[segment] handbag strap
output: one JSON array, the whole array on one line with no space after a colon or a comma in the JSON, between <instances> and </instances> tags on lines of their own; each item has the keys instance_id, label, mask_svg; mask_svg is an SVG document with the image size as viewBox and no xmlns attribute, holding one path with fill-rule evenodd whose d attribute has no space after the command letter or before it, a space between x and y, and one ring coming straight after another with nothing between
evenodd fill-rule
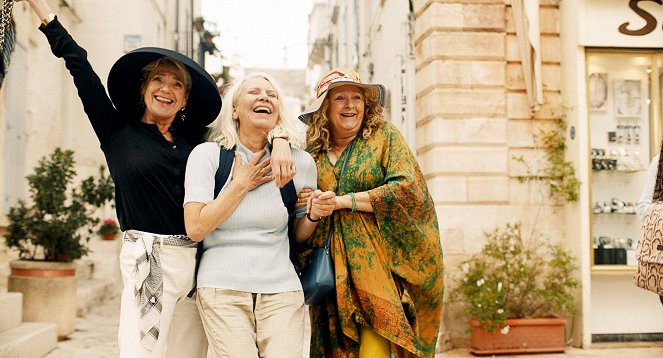
<instances>
[{"instance_id":1,"label":"handbag strap","mask_svg":"<svg viewBox=\"0 0 663 358\"><path fill-rule=\"evenodd\" d=\"M337 196L340 186L342 177L349 157L353 148L355 141L355 137L350 143L343 161L339 175L338 180L338 184L335 192L336 192ZM333 211L330 217L330 223L328 235L325 245L325 249L328 249L329 247L333 232L334 226L334 213Z\"/></svg>"}]
</instances>

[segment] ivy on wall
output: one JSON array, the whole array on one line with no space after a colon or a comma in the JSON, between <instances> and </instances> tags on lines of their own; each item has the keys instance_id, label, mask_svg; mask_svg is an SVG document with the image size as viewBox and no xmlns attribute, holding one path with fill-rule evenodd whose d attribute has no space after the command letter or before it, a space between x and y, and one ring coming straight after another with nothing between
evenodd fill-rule
<instances>
[{"instance_id":1,"label":"ivy on wall","mask_svg":"<svg viewBox=\"0 0 663 358\"><path fill-rule=\"evenodd\" d=\"M554 120L554 124L551 129L542 133L540 141L535 141L541 143L541 148L544 153L545 162L542 169L537 170L521 156L514 157L515 160L523 164L527 169L527 175L517 177L522 182L533 179L543 182L547 188L549 197L556 202L565 202L572 203L578 201L580 182L576 176L573 164L565 159L566 151L566 132L568 128L565 113Z\"/></svg>"}]
</instances>

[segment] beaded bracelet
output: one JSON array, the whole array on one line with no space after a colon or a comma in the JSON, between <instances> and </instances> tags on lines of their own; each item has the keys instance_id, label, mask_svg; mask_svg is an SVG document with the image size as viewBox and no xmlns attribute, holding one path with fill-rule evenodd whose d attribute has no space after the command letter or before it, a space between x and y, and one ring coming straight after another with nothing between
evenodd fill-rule
<instances>
[{"instance_id":1,"label":"beaded bracelet","mask_svg":"<svg viewBox=\"0 0 663 358\"><path fill-rule=\"evenodd\" d=\"M352 207L351 209L351 213L357 212L356 211L357 207L356 202L356 198L354 193L352 192L349 193L349 194L351 198Z\"/></svg>"}]
</instances>

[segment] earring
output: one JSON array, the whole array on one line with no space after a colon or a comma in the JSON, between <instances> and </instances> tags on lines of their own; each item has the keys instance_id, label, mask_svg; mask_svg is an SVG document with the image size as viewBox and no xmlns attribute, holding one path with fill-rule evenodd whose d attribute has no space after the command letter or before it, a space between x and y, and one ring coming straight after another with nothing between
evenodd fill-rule
<instances>
[{"instance_id":1,"label":"earring","mask_svg":"<svg viewBox=\"0 0 663 358\"><path fill-rule=\"evenodd\" d=\"M184 122L186 118L185 109L185 107L182 107L180 111L181 113L180 117L182 122Z\"/></svg>"},{"instance_id":2,"label":"earring","mask_svg":"<svg viewBox=\"0 0 663 358\"><path fill-rule=\"evenodd\" d=\"M140 97L140 104L142 108L145 108L146 106L144 99L144 97L142 94Z\"/></svg>"}]
</instances>

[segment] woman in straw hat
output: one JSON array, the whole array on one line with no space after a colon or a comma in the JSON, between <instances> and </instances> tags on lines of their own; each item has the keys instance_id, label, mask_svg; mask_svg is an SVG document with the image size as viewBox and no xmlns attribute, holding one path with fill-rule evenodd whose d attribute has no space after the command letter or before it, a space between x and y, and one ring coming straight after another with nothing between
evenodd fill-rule
<instances>
[{"instance_id":1,"label":"woman in straw hat","mask_svg":"<svg viewBox=\"0 0 663 358\"><path fill-rule=\"evenodd\" d=\"M335 264L336 290L323 304L312 308L312 330L311 357L389 357L390 353L398 357L433 356L441 317L443 293L443 260L435 207L417 162L399 131L382 117L385 89L382 85L362 83L357 73L350 69L340 68L331 71L322 78L317 89L317 100L299 117L307 126L307 146L317 165L319 190L313 191L308 199L310 218L322 220L309 241L310 246L322 247L330 223L327 214L311 206L321 196L336 192L334 226L331 249ZM348 156L345 171L339 179L340 167Z\"/></svg>"},{"instance_id":2,"label":"woman in straw hat","mask_svg":"<svg viewBox=\"0 0 663 358\"><path fill-rule=\"evenodd\" d=\"M140 48L124 55L112 66L108 80L108 97L101 81L88 62L86 51L77 44L53 14L45 0L26 0L42 22L40 29L47 37L54 55L63 59L73 78L86 113L99 140L115 185L117 215L122 229L125 233L120 258L120 265L124 286L122 296L118 338L121 357L161 357L166 354L176 357L197 357L206 355L206 343L194 301L186 298L193 285L196 248L197 244L186 236L183 216L184 172L187 159L194 146L202 142L207 126L218 114L221 108L221 100L215 83L206 71L190 59L174 51L158 48ZM279 140L282 153L289 157L291 152L286 141ZM279 160L279 171L285 164L289 169L295 163L289 160ZM285 177L277 177L279 184L289 180L293 173L286 173Z\"/></svg>"}]
</instances>

